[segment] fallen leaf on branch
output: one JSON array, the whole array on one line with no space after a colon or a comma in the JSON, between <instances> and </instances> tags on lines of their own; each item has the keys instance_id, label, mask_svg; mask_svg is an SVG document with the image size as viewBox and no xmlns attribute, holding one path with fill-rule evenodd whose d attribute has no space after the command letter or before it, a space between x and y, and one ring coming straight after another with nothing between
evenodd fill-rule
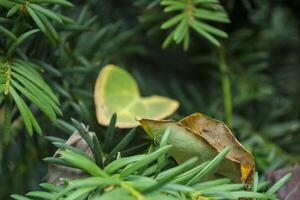
<instances>
[{"instance_id":1,"label":"fallen leaf on branch","mask_svg":"<svg viewBox=\"0 0 300 200\"><path fill-rule=\"evenodd\" d=\"M199 113L195 113L178 122L171 120L161 120L143 119L139 120L142 126L149 136L157 142L159 142L165 130L170 127L171 131L169 136L168 143L173 145L170 153L178 163L182 163L191 158L196 156L199 160L199 163L202 163L213 158L227 146L231 146L230 151L220 166L216 173L232 179L232 180L237 182L241 181L248 184L252 184L253 178L253 174L255 170L255 166L252 154L247 151L239 142L223 122L210 118L203 114Z\"/></svg>"}]
</instances>

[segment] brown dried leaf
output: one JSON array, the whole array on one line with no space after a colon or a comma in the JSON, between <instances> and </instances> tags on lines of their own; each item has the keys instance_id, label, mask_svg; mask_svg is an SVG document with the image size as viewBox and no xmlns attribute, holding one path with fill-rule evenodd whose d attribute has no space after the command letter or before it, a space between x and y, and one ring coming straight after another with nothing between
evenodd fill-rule
<instances>
[{"instance_id":1,"label":"brown dried leaf","mask_svg":"<svg viewBox=\"0 0 300 200\"><path fill-rule=\"evenodd\" d=\"M227 126L222 122L211 118L201 113L194 113L179 122L188 127L198 134L203 138L219 152L223 149L228 146L232 147L230 151L227 156L230 160L235 161L240 163L241 171L241 176L242 174L241 180L248 183L252 181L253 174L255 170L255 165L254 160L252 154L245 149L235 137Z\"/></svg>"},{"instance_id":2,"label":"brown dried leaf","mask_svg":"<svg viewBox=\"0 0 300 200\"><path fill-rule=\"evenodd\" d=\"M300 197L300 165L297 165L293 167L290 167L273 171L267 174L268 179L274 184L275 183L281 178L285 175L290 172L293 174L292 177L287 184L286 184L279 190L277 194L280 200L298 200Z\"/></svg>"},{"instance_id":3,"label":"brown dried leaf","mask_svg":"<svg viewBox=\"0 0 300 200\"><path fill-rule=\"evenodd\" d=\"M58 184L60 183L60 179L63 178L74 179L79 177L83 177L87 175L86 173L78 169L52 164L48 164L48 178L47 180L49 183ZM75 131L68 139L65 144L68 144L81 150L87 154L88 156L92 157L92 153L90 149L85 141L80 135L78 131ZM57 156L60 150L57 150L54 155L53 157Z\"/></svg>"},{"instance_id":4,"label":"brown dried leaf","mask_svg":"<svg viewBox=\"0 0 300 200\"><path fill-rule=\"evenodd\" d=\"M221 122L210 118L200 113L196 113L178 122L170 120L158 120L142 119L140 122L144 129L154 141L159 141L165 130L170 127L171 129L171 133L168 142L173 145L170 153L178 163L182 163L192 157L198 157L200 163L212 159L227 146L231 146L231 150L217 172L225 176L230 178L234 181L241 181L250 184L252 183L253 173L255 171L253 158L251 154L246 150L243 147L237 140L226 126Z\"/></svg>"}]
</instances>

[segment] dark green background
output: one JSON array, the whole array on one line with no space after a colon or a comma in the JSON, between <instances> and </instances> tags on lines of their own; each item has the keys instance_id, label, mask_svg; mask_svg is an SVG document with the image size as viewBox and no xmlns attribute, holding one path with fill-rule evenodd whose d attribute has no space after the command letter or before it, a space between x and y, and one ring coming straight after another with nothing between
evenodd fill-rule
<instances>
[{"instance_id":1,"label":"dark green background","mask_svg":"<svg viewBox=\"0 0 300 200\"><path fill-rule=\"evenodd\" d=\"M75 7L61 10L64 14L76 19L77 23L87 29L70 31L58 26L58 30L64 43L57 47L52 47L41 34L28 44L31 48L27 50L29 57L40 59L52 65L58 72L46 71L45 76L48 82L59 96L64 114L63 119L67 122L73 117L89 125L100 134L102 129L96 122L92 95L95 80L99 71L105 64L112 63L128 69L138 81L143 95L158 94L168 96L181 102L180 110L172 117L176 119L194 112L202 112L217 119L224 120L223 99L221 84L221 76L218 66L217 49L196 33L192 33L190 50L184 52L181 46L172 45L164 50L160 47L167 33L158 27L169 18L159 5L149 9L150 0L131 1L127 0L89 0L87 1L73 1ZM299 18L300 2L296 0L228 0L222 2L230 17L232 23L222 27L230 36L224 43L229 68L228 73L231 81L233 104L233 129L238 138L254 153L258 171L264 172L297 162L299 158L300 146L300 106L300 35ZM21 126L14 131L12 140L9 146L1 148L2 153L0 171L0 198L5 200L10 193L24 193L37 187L46 175L47 168L42 158L51 155L55 149L43 138L36 135L29 137ZM53 135L67 138L68 134L48 122L40 113L36 111L35 115L39 119L45 135ZM60 49L67 46L71 56L64 55Z\"/></svg>"}]
</instances>

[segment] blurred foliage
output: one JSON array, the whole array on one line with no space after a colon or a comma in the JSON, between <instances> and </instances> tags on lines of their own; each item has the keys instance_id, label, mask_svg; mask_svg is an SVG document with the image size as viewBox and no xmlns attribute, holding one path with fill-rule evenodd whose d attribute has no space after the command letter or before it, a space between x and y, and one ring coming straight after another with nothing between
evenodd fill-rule
<instances>
[{"instance_id":1,"label":"blurred foliage","mask_svg":"<svg viewBox=\"0 0 300 200\"><path fill-rule=\"evenodd\" d=\"M230 83L233 113L232 118L232 129L243 144L253 152L257 170L264 172L299 161L300 123L300 87L299 83L300 75L299 1L285 0L268 1L254 0L227 0L221 2L229 17L231 23L220 26L228 35L228 40L217 40L223 45L227 68L225 71L220 70L219 55L216 47L195 32L189 34L190 41L188 51L183 51L181 46L177 46L176 42L165 49L161 49L163 42L170 32L161 29L161 25L173 16L173 13L165 13L160 1L144 0L135 1L73 0L74 7L67 7L60 5L41 4L56 13L64 24L50 16L46 19L55 28L56 33L43 30L33 17L14 11L13 7L8 8L0 1L0 26L12 31L15 20L25 20L23 29L13 34L17 37L31 29L40 29L21 43L11 56L34 64L39 74L59 99L63 117L51 121L42 114L42 110L32 100L25 98L25 93L21 94L45 135L65 137L75 129L66 121L75 116L79 120L89 125L97 133L104 133L103 128L97 124L93 99L94 84L99 71L105 64L112 63L124 67L132 73L138 81L142 95L158 94L177 99L181 104L180 109L172 118L179 119L185 115L199 111L218 119L225 120L224 107L224 93L221 88L223 78L227 77ZM11 120L10 142L3 142L4 111L5 106L14 102L0 94L0 103L1 149L0 156L0 199L5 198L12 193L24 193L35 188L45 175L46 165L41 159L52 154L54 149L50 147L44 138L37 135L29 136L17 109L13 107ZM6 57L6 51L15 36L0 33L0 58ZM7 17L7 10L17 12ZM11 2L23 2L15 0ZM216 27L221 25L217 22Z\"/></svg>"}]
</instances>

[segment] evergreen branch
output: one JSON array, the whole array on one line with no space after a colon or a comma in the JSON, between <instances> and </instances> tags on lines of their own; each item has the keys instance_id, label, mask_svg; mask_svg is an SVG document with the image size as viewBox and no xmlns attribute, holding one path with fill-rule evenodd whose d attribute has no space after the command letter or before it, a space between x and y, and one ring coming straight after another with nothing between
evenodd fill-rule
<instances>
[{"instance_id":1,"label":"evergreen branch","mask_svg":"<svg viewBox=\"0 0 300 200\"><path fill-rule=\"evenodd\" d=\"M172 1L168 0L162 0L161 5L165 7L164 12L176 12L177 14L162 24L161 27L163 29L172 29L168 36L165 40L163 44L164 49L166 47L173 41L177 44L183 43L184 50L187 50L189 46L190 40L190 28L194 30L215 45L219 47L221 43L215 37L227 38L227 34L223 31L208 24L206 21L209 21L221 23L229 23L230 21L226 13L221 5L219 1L206 1L188 0L182 1L176 0Z\"/></svg>"}]
</instances>

